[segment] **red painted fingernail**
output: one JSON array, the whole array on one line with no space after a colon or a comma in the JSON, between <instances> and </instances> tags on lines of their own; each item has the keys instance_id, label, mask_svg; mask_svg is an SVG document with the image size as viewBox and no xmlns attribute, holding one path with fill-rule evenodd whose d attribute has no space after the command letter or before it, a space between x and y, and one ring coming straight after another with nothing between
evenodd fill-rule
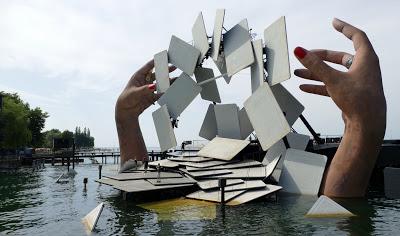
<instances>
[{"instance_id":1,"label":"red painted fingernail","mask_svg":"<svg viewBox=\"0 0 400 236\"><path fill-rule=\"evenodd\" d=\"M300 47L296 47L294 51L294 54L300 59L302 59L306 56L307 52L304 48Z\"/></svg>"},{"instance_id":2,"label":"red painted fingernail","mask_svg":"<svg viewBox=\"0 0 400 236\"><path fill-rule=\"evenodd\" d=\"M148 89L154 91L156 88L156 84L149 84L148 87Z\"/></svg>"}]
</instances>

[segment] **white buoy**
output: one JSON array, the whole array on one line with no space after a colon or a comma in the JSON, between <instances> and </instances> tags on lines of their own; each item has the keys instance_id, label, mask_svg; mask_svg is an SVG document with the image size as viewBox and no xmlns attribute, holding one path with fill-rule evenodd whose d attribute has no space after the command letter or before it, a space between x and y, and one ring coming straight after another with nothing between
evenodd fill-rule
<instances>
[{"instance_id":1,"label":"white buoy","mask_svg":"<svg viewBox=\"0 0 400 236\"><path fill-rule=\"evenodd\" d=\"M324 195L321 195L311 208L306 215L308 217L320 217L324 218L335 217L344 217L355 216L355 215L328 197Z\"/></svg>"},{"instance_id":2,"label":"white buoy","mask_svg":"<svg viewBox=\"0 0 400 236\"><path fill-rule=\"evenodd\" d=\"M99 205L90 212L82 219L82 223L86 226L89 231L93 231L93 230L95 227L102 211L104 206L104 203L100 203Z\"/></svg>"}]
</instances>

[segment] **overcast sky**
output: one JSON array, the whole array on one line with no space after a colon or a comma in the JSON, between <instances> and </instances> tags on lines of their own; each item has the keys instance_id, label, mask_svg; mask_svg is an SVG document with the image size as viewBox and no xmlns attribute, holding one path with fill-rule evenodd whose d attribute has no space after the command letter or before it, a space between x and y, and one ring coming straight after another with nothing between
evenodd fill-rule
<instances>
[{"instance_id":1,"label":"overcast sky","mask_svg":"<svg viewBox=\"0 0 400 236\"><path fill-rule=\"evenodd\" d=\"M388 121L386 138L400 138L400 100L398 71L400 50L400 28L400 1L266 1L212 1L148 1L12 1L0 0L0 91L16 92L33 107L39 106L50 114L45 129L74 130L76 125L89 127L98 147L118 147L118 142L114 119L114 104L120 92L132 74L156 53L167 48L172 34L188 41L191 41L191 28L199 12L203 12L208 35L211 37L216 8L226 8L224 28L228 29L244 18L248 19L249 25L258 38L262 38L264 29L282 15L286 16L289 46L290 53L296 46L302 46L308 49L317 48L325 48L353 53L352 43L332 28L331 22L334 17L338 17L366 31L380 59L384 86L388 107ZM306 107L304 114L316 131L325 134L342 134L343 126L340 112L330 99L303 93L297 87L303 81L293 75L291 79L283 83ZM198 97L180 117L180 127L175 130L177 141L199 139L198 134L208 103ZM232 79L231 84L227 85L222 79L218 83L223 103L237 103L240 108L244 101L250 94L250 71L246 69ZM159 105L154 105L139 117L147 146L159 146L151 114ZM291 52L290 57L291 71L301 66ZM309 134L299 120L294 127L299 132Z\"/></svg>"}]
</instances>

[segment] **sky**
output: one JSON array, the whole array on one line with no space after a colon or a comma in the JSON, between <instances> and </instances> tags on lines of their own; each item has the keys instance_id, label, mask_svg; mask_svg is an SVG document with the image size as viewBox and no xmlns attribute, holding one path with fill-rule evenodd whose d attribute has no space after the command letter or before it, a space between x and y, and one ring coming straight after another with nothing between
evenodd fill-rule
<instances>
[{"instance_id":1,"label":"sky","mask_svg":"<svg viewBox=\"0 0 400 236\"><path fill-rule=\"evenodd\" d=\"M45 130L54 128L73 130L78 126L90 128L96 147L118 147L118 141L114 117L114 109L116 100L132 74L157 53L168 48L171 35L175 35L187 41L192 41L191 28L199 12L203 13L208 35L211 37L216 8L226 8L224 27L229 29L246 17L253 32L257 34L256 39L263 38L263 30L281 16L286 18L291 70L302 67L291 51L298 45L308 49L323 48L354 53L352 42L333 29L331 23L334 16L365 30L380 59L384 87L388 108L387 139L400 139L400 93L396 92L400 85L397 69L400 52L400 1L395 1L343 0L327 1L235 1L231 0L173 1L86 1L72 0L64 1L40 0L36 1L0 0L0 91L16 92L33 107L40 107L50 115L46 122ZM340 111L329 98L303 93L297 86L305 82L292 74L292 78L282 84L305 106L304 115L316 131L324 135L341 135L344 127ZM201 139L198 135L208 104L198 96L180 117L179 128L174 130L178 141ZM222 79L217 82L223 104L236 103L240 108L251 93L249 69L245 69L233 78L229 86ZM151 114L159 105L153 105L140 116L141 129L147 146L157 148L158 142ZM297 121L293 128L300 133L310 134L301 122ZM210 61L204 65L215 68Z\"/></svg>"}]
</instances>

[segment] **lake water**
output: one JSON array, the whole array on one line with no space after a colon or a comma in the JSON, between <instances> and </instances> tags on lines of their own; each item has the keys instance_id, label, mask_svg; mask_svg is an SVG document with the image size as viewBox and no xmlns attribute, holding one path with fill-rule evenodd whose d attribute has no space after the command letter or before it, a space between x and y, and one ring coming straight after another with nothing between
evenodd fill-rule
<instances>
[{"instance_id":1,"label":"lake water","mask_svg":"<svg viewBox=\"0 0 400 236\"><path fill-rule=\"evenodd\" d=\"M138 207L136 203L122 200L120 193L108 186L94 182L98 175L98 169L97 165L81 164L76 167L77 175L69 179L69 183L56 184L55 181L59 175L65 171L66 167L46 165L45 169L37 171L27 168L12 174L0 174L0 234L13 235L88 235L80 220L102 201L106 204L93 235L267 235L380 235L398 235L400 231L400 200L390 200L376 194L362 200L348 200L339 202L358 217L339 219L314 219L306 218L305 214L317 199L313 197L281 196L276 200L250 203L234 207L222 207L213 204L195 207L186 207L170 211L171 205L162 211L150 210ZM116 170L116 165L103 165L103 173ZM89 182L85 191L83 184L83 177L89 177Z\"/></svg>"}]
</instances>

